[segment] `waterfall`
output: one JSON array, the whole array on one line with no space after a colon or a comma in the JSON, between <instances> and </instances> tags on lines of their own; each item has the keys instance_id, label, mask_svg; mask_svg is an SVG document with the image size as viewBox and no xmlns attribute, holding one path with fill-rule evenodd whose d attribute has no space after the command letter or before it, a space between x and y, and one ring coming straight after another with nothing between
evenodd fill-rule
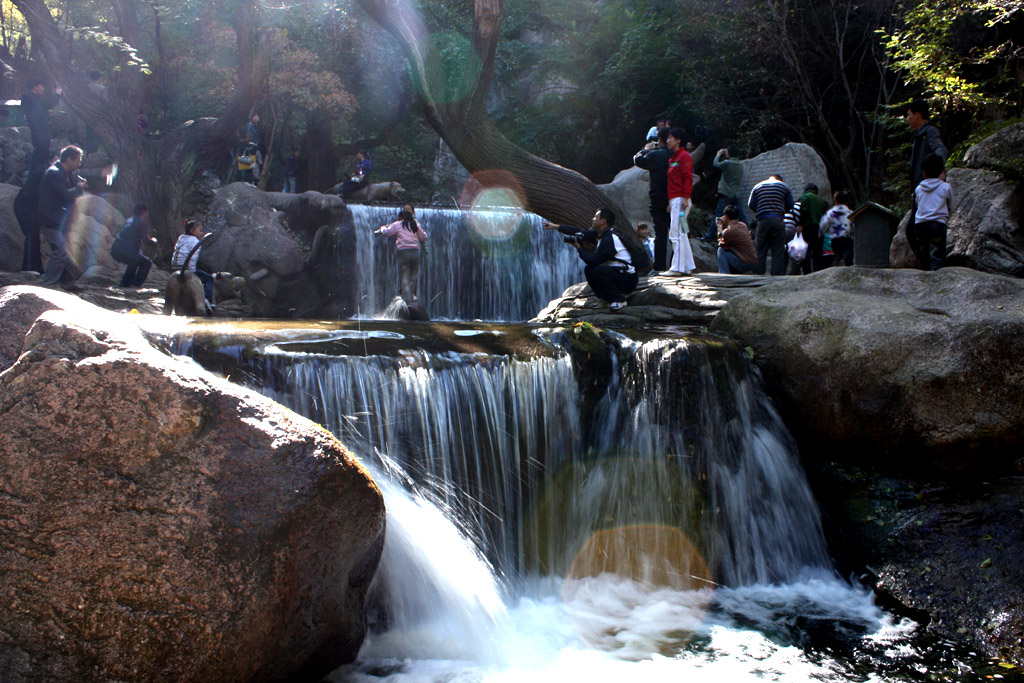
<instances>
[{"instance_id":1,"label":"waterfall","mask_svg":"<svg viewBox=\"0 0 1024 683\"><path fill-rule=\"evenodd\" d=\"M584 280L582 263L573 249L565 245L560 234L543 231L539 216L523 212L497 210L465 212L455 209L419 208L416 216L429 236L426 252L422 255L418 288L420 298L426 301L431 318L437 320L523 321L529 319L571 285ZM382 313L393 298L399 294L398 270L393 239L373 235L373 230L397 220L398 208L392 207L352 205L357 255L357 308L361 317L373 317Z\"/></svg>"},{"instance_id":2,"label":"waterfall","mask_svg":"<svg viewBox=\"0 0 1024 683\"><path fill-rule=\"evenodd\" d=\"M738 585L784 581L808 566L830 567L817 510L787 431L736 346L718 340L661 339L639 343L608 332L608 383L588 408L580 397L583 368L566 351L531 359L410 350L397 357L375 356L357 357L276 351L265 356L260 374L273 380L264 390L280 402L325 425L359 455L394 464L449 513L510 586L526 575L590 576L613 570L647 582L686 588L718 584ZM553 344L569 344L555 333Z\"/></svg>"},{"instance_id":3,"label":"waterfall","mask_svg":"<svg viewBox=\"0 0 1024 683\"><path fill-rule=\"evenodd\" d=\"M341 323L275 331L254 348L249 331L215 332L214 345L179 338L175 348L195 353L334 432L366 463L381 486L388 514L384 552L367 603L369 631L358 661L333 673L330 681L558 681L574 678L610 683L625 680L763 680L766 671L786 674L774 680L852 680L863 652L890 657L890 641L907 637L914 625L892 622L872 603L870 592L845 583L832 571L816 506L799 465L796 449L751 365L734 343L711 337L635 339L604 330L530 328L529 335L540 342L524 354L521 341L507 345L518 352L467 352L461 340L510 334L505 326L454 327L446 352L422 349L426 327L384 323ZM846 637L859 654L846 663L792 646L806 643L808 629L823 632L827 649Z\"/></svg>"}]
</instances>

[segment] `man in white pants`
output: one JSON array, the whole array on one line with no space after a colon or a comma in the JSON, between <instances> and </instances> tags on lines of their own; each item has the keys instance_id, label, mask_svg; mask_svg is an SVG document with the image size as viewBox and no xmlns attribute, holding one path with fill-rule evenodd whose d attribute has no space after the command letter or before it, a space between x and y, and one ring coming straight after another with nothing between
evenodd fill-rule
<instances>
[{"instance_id":1,"label":"man in white pants","mask_svg":"<svg viewBox=\"0 0 1024 683\"><path fill-rule=\"evenodd\" d=\"M694 259L687 232L684 232L680 214L690 210L693 181L692 177L693 165L692 159L685 148L685 132L679 128L672 128L667 137L666 143L673 156L669 160L667 173L670 221L669 240L673 247L673 254L669 273L688 274L696 270Z\"/></svg>"}]
</instances>

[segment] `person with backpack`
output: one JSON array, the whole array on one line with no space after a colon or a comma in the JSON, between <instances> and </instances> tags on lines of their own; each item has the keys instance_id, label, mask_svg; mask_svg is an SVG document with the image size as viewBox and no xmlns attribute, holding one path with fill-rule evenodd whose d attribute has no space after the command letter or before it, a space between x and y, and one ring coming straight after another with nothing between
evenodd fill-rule
<instances>
[{"instance_id":1,"label":"person with backpack","mask_svg":"<svg viewBox=\"0 0 1024 683\"><path fill-rule=\"evenodd\" d=\"M601 208L596 211L592 220L592 228L597 238L597 247L592 250L588 249L582 237L576 237L566 241L573 245L586 265L584 272L587 281L596 297L609 302L611 311L617 311L626 306L626 297L637 288L640 273L649 271L651 263L638 239L631 240L613 229L616 217L610 208ZM584 236L585 232L571 226L558 226L559 232Z\"/></svg>"},{"instance_id":2,"label":"person with backpack","mask_svg":"<svg viewBox=\"0 0 1024 683\"><path fill-rule=\"evenodd\" d=\"M195 219L189 219L184 222L183 231L176 241L171 263L172 271L180 269L183 275L186 269L196 274L202 283L208 308L213 309L215 305L214 298L214 280L213 275L197 267L201 248L201 243L210 233L204 235L202 221Z\"/></svg>"},{"instance_id":3,"label":"person with backpack","mask_svg":"<svg viewBox=\"0 0 1024 683\"><path fill-rule=\"evenodd\" d=\"M415 208L410 204L405 204L399 215L399 220L394 222L387 226L381 226L374 234L397 237L395 243L399 266L400 288L402 297L408 305L417 300L418 276L422 252L428 237L425 231L415 218Z\"/></svg>"}]
</instances>

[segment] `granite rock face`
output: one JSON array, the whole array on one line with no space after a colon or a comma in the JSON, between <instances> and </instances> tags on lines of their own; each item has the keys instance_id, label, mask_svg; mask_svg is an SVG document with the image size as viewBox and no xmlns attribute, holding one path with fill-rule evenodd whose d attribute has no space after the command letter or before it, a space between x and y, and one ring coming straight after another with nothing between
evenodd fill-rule
<instances>
[{"instance_id":1,"label":"granite rock face","mask_svg":"<svg viewBox=\"0 0 1024 683\"><path fill-rule=\"evenodd\" d=\"M780 174L793 193L794 200L798 199L807 183L815 183L819 189L819 194L830 206L832 202L832 192L824 162L818 153L811 146L801 143L787 143L781 147L758 155L744 161L744 172L741 184L741 201L747 202L753 187L773 174ZM744 205L745 213L750 214L749 209Z\"/></svg>"},{"instance_id":2,"label":"granite rock face","mask_svg":"<svg viewBox=\"0 0 1024 683\"><path fill-rule=\"evenodd\" d=\"M225 271L248 279L242 300L253 307L256 316L282 318L305 317L343 318L353 314L354 291L349 275L355 255L354 229L351 214L341 198L308 191L300 195L263 192L245 183L234 183L216 191L205 228L216 234L201 251L200 266L210 272Z\"/></svg>"},{"instance_id":3,"label":"granite rock face","mask_svg":"<svg viewBox=\"0 0 1024 683\"><path fill-rule=\"evenodd\" d=\"M991 170L954 168L946 175L954 196L954 209L948 224L947 243L949 265L959 265L987 272L1024 277L1024 228L1021 223L1024 212L1024 186L1020 181Z\"/></svg>"},{"instance_id":4,"label":"granite rock face","mask_svg":"<svg viewBox=\"0 0 1024 683\"><path fill-rule=\"evenodd\" d=\"M964 156L965 168L951 168L946 179L952 190L952 209L947 225L947 265L966 267L986 272L1024 278L1024 229L1021 224L1024 211L1024 123L1007 127L968 149ZM890 249L890 262L893 267L916 268L917 262L906 241L906 229L910 216L909 211L902 221Z\"/></svg>"},{"instance_id":5,"label":"granite rock face","mask_svg":"<svg viewBox=\"0 0 1024 683\"><path fill-rule=\"evenodd\" d=\"M380 492L361 465L328 432L267 399L218 379L152 347L125 315L111 314L60 293L10 288L0 292L4 355L35 310L49 309L30 324L19 359L0 375L0 528L0 624L0 667L6 681L265 681L319 677L355 656L364 635L363 601L382 549L384 513Z\"/></svg>"},{"instance_id":6,"label":"granite rock face","mask_svg":"<svg viewBox=\"0 0 1024 683\"><path fill-rule=\"evenodd\" d=\"M1012 457L1024 442L1024 355L1019 352L1024 326L1024 281L960 268L948 268L933 272L853 268L835 268L765 286L733 299L716 317L709 328L754 349L758 363L789 425L801 443L823 443L874 458L925 456L929 461L948 460L950 465L971 468L979 457L991 462Z\"/></svg>"}]
</instances>

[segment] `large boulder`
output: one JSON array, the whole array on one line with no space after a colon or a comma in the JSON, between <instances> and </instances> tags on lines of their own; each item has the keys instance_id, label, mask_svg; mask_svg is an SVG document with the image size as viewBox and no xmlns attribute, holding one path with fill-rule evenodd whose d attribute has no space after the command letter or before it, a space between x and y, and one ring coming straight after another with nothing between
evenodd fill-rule
<instances>
[{"instance_id":1,"label":"large boulder","mask_svg":"<svg viewBox=\"0 0 1024 683\"><path fill-rule=\"evenodd\" d=\"M31 143L30 130L26 127L9 127L0 129L0 182L7 183L23 184L27 173L33 148Z\"/></svg>"},{"instance_id":2,"label":"large boulder","mask_svg":"<svg viewBox=\"0 0 1024 683\"><path fill-rule=\"evenodd\" d=\"M384 512L380 492L360 464L328 432L267 399L223 381L152 347L126 316L104 312L66 294L24 287L0 289L0 348L18 336L31 309L60 306L41 315L28 331L20 358L0 376L0 474L4 495L0 497L0 623L0 666L5 681L239 681L314 680L355 657L364 634L363 602L382 547ZM8 312L16 313L17 325L8 325Z\"/></svg>"},{"instance_id":3,"label":"large boulder","mask_svg":"<svg viewBox=\"0 0 1024 683\"><path fill-rule=\"evenodd\" d=\"M13 208L14 199L21 188L17 186L6 184L0 184L0 270L12 272L21 270L24 242L24 236L17 221Z\"/></svg>"},{"instance_id":4,"label":"large boulder","mask_svg":"<svg viewBox=\"0 0 1024 683\"><path fill-rule=\"evenodd\" d=\"M1001 130L969 148L965 154L963 160L966 167L972 169L986 169L995 171L1001 174L1021 179L1024 174L1024 160L1021 155L1024 151L1024 123L1017 123L1006 127Z\"/></svg>"},{"instance_id":5,"label":"large boulder","mask_svg":"<svg viewBox=\"0 0 1024 683\"><path fill-rule=\"evenodd\" d=\"M773 174L780 174L785 182L791 189L796 200L800 197L807 183L815 183L819 189L819 195L831 204L832 192L825 165L823 160L813 147L802 143L791 142L745 161L740 200L746 203L753 187ZM745 213L749 213L748 209L744 206Z\"/></svg>"},{"instance_id":6,"label":"large boulder","mask_svg":"<svg viewBox=\"0 0 1024 683\"><path fill-rule=\"evenodd\" d=\"M292 234L284 223L284 214L271 207L268 194L246 183L233 183L218 191L209 211L204 227L216 236L202 248L199 265L210 271L226 270L244 277L265 269L278 278L294 275L300 271L305 254L299 236ZM267 291L268 296L273 296L275 291Z\"/></svg>"},{"instance_id":7,"label":"large boulder","mask_svg":"<svg viewBox=\"0 0 1024 683\"><path fill-rule=\"evenodd\" d=\"M1024 277L1024 230L1020 221L1024 213L1024 187L1019 178L1014 178L989 170L954 168L946 175L954 196L954 209L948 224L947 245L948 251L947 264L960 265L988 272ZM1024 145L1019 152L1024 154Z\"/></svg>"},{"instance_id":8,"label":"large boulder","mask_svg":"<svg viewBox=\"0 0 1024 683\"><path fill-rule=\"evenodd\" d=\"M635 226L642 222L652 225L649 207L649 172L636 166L632 166L619 172L611 183L603 184L598 186L610 200L618 204L626 213L626 218Z\"/></svg>"},{"instance_id":9,"label":"large boulder","mask_svg":"<svg viewBox=\"0 0 1024 683\"><path fill-rule=\"evenodd\" d=\"M641 278L636 289L627 297L627 306L615 312L610 310L607 302L597 299L588 284L580 283L567 288L561 297L550 302L531 322L551 324L571 324L577 322L589 322L596 325L617 326L640 326L650 324L708 324L729 300L745 292L748 288L760 286L770 279L764 276L721 275L716 273L701 273L691 276L653 275Z\"/></svg>"},{"instance_id":10,"label":"large boulder","mask_svg":"<svg viewBox=\"0 0 1024 683\"><path fill-rule=\"evenodd\" d=\"M124 216L101 196L89 194L75 200L67 230L68 253L87 277L106 278L119 277L124 268L110 257L109 250L114 238L124 222ZM0 270L19 271L21 266L24 238L13 211L14 199L21 187L0 184ZM41 240L45 262L48 251L45 240Z\"/></svg>"},{"instance_id":11,"label":"large boulder","mask_svg":"<svg viewBox=\"0 0 1024 683\"><path fill-rule=\"evenodd\" d=\"M245 183L235 183L217 190L205 227L215 233L208 246L203 246L199 265L209 271L227 271L248 279L244 297L260 317L346 317L354 311L354 286L350 277L355 251L354 229L351 214L341 198L308 191L300 195L263 192ZM316 241L319 230L326 227L333 239Z\"/></svg>"},{"instance_id":12,"label":"large boulder","mask_svg":"<svg viewBox=\"0 0 1024 683\"><path fill-rule=\"evenodd\" d=\"M897 457L909 463L921 458L961 469L978 468L978 457L989 465L1015 457L1024 441L1024 354L1020 354L1020 340L1024 335L1024 281L958 268L930 272L853 268L831 268L805 277L788 278L733 298L713 320L710 329L753 348L758 363L792 430L803 443L820 445L824 454L848 451L864 459Z\"/></svg>"}]
</instances>

